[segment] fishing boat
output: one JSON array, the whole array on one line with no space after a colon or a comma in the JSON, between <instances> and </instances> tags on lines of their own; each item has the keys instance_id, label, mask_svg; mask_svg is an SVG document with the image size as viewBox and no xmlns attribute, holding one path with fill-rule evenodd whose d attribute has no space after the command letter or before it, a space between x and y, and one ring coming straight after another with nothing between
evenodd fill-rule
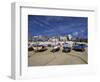
<instances>
[{"instance_id":1,"label":"fishing boat","mask_svg":"<svg viewBox=\"0 0 100 82\"><path fill-rule=\"evenodd\" d=\"M69 44L68 43L64 43L63 45L63 49L62 52L70 52L71 50L71 48Z\"/></svg>"},{"instance_id":2,"label":"fishing boat","mask_svg":"<svg viewBox=\"0 0 100 82\"><path fill-rule=\"evenodd\" d=\"M47 47L43 45L42 45L40 49L36 50L39 52L42 52L47 50Z\"/></svg>"},{"instance_id":3,"label":"fishing boat","mask_svg":"<svg viewBox=\"0 0 100 82\"><path fill-rule=\"evenodd\" d=\"M56 45L52 47L54 48L50 51L52 52L56 52L60 50L60 46Z\"/></svg>"},{"instance_id":4,"label":"fishing boat","mask_svg":"<svg viewBox=\"0 0 100 82\"><path fill-rule=\"evenodd\" d=\"M73 46L73 50L78 51L85 51L85 48L88 46L86 44L78 43L77 43Z\"/></svg>"},{"instance_id":5,"label":"fishing boat","mask_svg":"<svg viewBox=\"0 0 100 82\"><path fill-rule=\"evenodd\" d=\"M46 46L44 45L38 45L33 47L35 52L42 52L48 50Z\"/></svg>"},{"instance_id":6,"label":"fishing boat","mask_svg":"<svg viewBox=\"0 0 100 82\"><path fill-rule=\"evenodd\" d=\"M32 46L32 44L28 44L28 51L33 51L34 49Z\"/></svg>"}]
</instances>

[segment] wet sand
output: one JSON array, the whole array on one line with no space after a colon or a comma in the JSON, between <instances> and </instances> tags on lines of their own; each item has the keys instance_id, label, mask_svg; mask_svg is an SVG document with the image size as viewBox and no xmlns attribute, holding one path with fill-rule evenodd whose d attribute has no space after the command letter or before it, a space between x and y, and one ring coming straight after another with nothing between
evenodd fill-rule
<instances>
[{"instance_id":1,"label":"wet sand","mask_svg":"<svg viewBox=\"0 0 100 82\"><path fill-rule=\"evenodd\" d=\"M56 65L67 65L82 64L87 64L88 62L88 57L87 50L86 48L84 52L71 50L71 52L66 53L62 52L62 49L60 49L60 51L53 53L54 52L50 52L52 48L48 47L48 50L42 52L38 52L30 51L28 53L28 66L41 66Z\"/></svg>"}]
</instances>

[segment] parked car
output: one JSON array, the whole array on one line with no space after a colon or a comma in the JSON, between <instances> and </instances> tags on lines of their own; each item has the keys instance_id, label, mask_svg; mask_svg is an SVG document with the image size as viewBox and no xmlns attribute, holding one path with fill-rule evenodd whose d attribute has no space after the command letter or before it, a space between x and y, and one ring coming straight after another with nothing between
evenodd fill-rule
<instances>
[{"instance_id":1,"label":"parked car","mask_svg":"<svg viewBox=\"0 0 100 82\"><path fill-rule=\"evenodd\" d=\"M62 52L70 52L71 50L71 48L68 43L64 43L63 45L63 49Z\"/></svg>"},{"instance_id":2,"label":"parked car","mask_svg":"<svg viewBox=\"0 0 100 82\"><path fill-rule=\"evenodd\" d=\"M80 44L76 43L73 47L73 50L80 51L85 51L85 48L88 46L84 44Z\"/></svg>"}]
</instances>

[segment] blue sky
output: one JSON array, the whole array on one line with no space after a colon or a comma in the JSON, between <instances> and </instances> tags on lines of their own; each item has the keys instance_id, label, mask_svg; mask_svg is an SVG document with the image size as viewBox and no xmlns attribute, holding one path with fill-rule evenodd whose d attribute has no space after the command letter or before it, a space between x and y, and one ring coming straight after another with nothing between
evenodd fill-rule
<instances>
[{"instance_id":1,"label":"blue sky","mask_svg":"<svg viewBox=\"0 0 100 82\"><path fill-rule=\"evenodd\" d=\"M70 34L74 36L87 38L88 32L88 18L86 17L76 17L60 16L46 16L32 15L28 15L28 34L32 36L37 35L52 36L60 35L62 36Z\"/></svg>"}]
</instances>

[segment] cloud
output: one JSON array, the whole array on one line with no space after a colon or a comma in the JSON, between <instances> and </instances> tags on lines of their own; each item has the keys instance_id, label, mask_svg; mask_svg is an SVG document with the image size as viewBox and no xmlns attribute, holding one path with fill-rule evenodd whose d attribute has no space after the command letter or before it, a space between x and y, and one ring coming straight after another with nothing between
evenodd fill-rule
<instances>
[{"instance_id":1,"label":"cloud","mask_svg":"<svg viewBox=\"0 0 100 82\"><path fill-rule=\"evenodd\" d=\"M79 35L82 30L84 31L84 36L87 36L87 25L88 27L87 23L88 25L87 18L81 17L68 17L54 16L39 16L29 15L28 18L28 24L29 34L36 35L58 35L73 34L74 32L78 32Z\"/></svg>"}]
</instances>

